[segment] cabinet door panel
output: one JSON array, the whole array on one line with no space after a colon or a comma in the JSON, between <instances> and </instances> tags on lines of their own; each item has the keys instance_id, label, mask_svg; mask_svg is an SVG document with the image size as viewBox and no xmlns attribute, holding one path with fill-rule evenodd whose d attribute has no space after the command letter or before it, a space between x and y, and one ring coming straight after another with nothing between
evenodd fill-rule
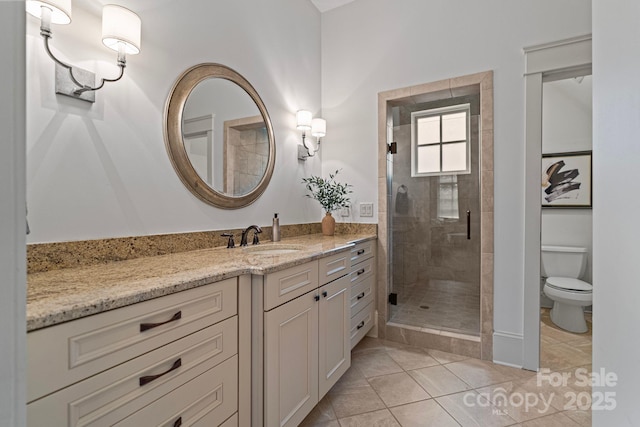
<instances>
[{"instance_id":1,"label":"cabinet door panel","mask_svg":"<svg viewBox=\"0 0 640 427\"><path fill-rule=\"evenodd\" d=\"M318 402L318 303L315 299L317 294L315 291L304 295L265 314L265 352L264 357L265 385L265 426L297 426Z\"/></svg>"},{"instance_id":2,"label":"cabinet door panel","mask_svg":"<svg viewBox=\"0 0 640 427\"><path fill-rule=\"evenodd\" d=\"M319 323L319 398L320 400L346 371L350 365L350 338L349 334L350 316L350 283L349 276L345 276L320 288Z\"/></svg>"}]
</instances>

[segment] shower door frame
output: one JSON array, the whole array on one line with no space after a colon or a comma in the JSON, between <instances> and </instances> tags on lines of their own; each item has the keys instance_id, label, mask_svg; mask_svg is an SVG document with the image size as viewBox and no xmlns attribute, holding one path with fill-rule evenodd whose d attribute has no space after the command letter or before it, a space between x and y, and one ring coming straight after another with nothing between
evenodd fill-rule
<instances>
[{"instance_id":1,"label":"shower door frame","mask_svg":"<svg viewBox=\"0 0 640 427\"><path fill-rule=\"evenodd\" d=\"M493 359L493 288L494 254L493 236L494 234L493 169L493 70L479 73L378 93L378 159L378 195L379 201L378 224L378 253L377 316L378 334L380 338L416 345L488 360ZM391 227L390 203L391 198L389 181L391 177L387 175L388 162L394 162L388 148L393 139L392 107L408 103L420 103L469 95L469 94L480 93L480 203L481 207L480 224L481 229L480 290L480 337L444 331L431 331L417 327L388 325L389 311L388 297L391 283L391 251L390 247Z\"/></svg>"}]
</instances>

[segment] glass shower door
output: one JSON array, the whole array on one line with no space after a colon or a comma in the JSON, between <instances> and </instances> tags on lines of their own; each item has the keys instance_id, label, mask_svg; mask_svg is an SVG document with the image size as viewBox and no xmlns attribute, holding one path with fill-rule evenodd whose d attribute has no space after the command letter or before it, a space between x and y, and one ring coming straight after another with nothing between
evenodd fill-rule
<instances>
[{"instance_id":1,"label":"glass shower door","mask_svg":"<svg viewBox=\"0 0 640 427\"><path fill-rule=\"evenodd\" d=\"M398 145L392 162L388 162L390 256L392 260L390 277L392 293L396 295L397 305L390 305L389 323L476 335L480 334L480 204L479 149L480 145L479 118L479 97L477 95L420 104L393 107L393 139Z\"/></svg>"}]
</instances>

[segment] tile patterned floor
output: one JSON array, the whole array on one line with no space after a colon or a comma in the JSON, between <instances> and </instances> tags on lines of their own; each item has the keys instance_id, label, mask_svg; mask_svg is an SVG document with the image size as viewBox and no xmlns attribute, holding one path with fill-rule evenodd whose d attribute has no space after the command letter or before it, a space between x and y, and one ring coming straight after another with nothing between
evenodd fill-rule
<instances>
[{"instance_id":1,"label":"tile patterned floor","mask_svg":"<svg viewBox=\"0 0 640 427\"><path fill-rule=\"evenodd\" d=\"M403 287L403 295L399 295L399 304L392 307L390 322L399 324L445 330L474 335L479 335L480 327L480 286L476 283L468 283L450 280L432 280L425 284L421 283Z\"/></svg>"},{"instance_id":2,"label":"tile patterned floor","mask_svg":"<svg viewBox=\"0 0 640 427\"><path fill-rule=\"evenodd\" d=\"M535 373L430 349L423 349L366 337L352 352L352 366L302 423L302 427L349 427L396 426L407 427L490 426L560 427L591 426L591 414L587 407L572 407L572 396L590 396L591 389L573 378L577 368L591 370L591 330L585 334L572 334L557 328L549 321L548 312L543 311L541 327L541 365L555 373L571 373L572 377L567 383L555 386L550 383L551 376L539 377Z\"/></svg>"}]
</instances>

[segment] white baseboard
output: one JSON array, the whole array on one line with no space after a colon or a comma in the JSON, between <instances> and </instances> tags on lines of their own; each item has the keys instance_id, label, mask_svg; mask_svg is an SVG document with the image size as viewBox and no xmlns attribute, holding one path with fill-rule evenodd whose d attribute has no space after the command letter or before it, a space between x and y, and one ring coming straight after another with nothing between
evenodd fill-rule
<instances>
[{"instance_id":1,"label":"white baseboard","mask_svg":"<svg viewBox=\"0 0 640 427\"><path fill-rule=\"evenodd\" d=\"M523 364L523 335L506 332L494 331L493 336L493 362L500 364L513 367L522 368Z\"/></svg>"}]
</instances>

